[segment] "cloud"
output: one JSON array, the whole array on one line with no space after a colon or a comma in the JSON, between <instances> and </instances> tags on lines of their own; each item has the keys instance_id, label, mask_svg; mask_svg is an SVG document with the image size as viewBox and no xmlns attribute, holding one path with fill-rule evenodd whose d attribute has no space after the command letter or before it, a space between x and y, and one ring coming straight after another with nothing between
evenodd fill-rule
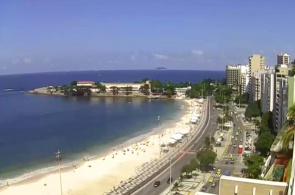
<instances>
[{"instance_id":1,"label":"cloud","mask_svg":"<svg viewBox=\"0 0 295 195\"><path fill-rule=\"evenodd\" d=\"M168 60L169 58L169 57L164 55L158 54L153 54L154 57L158 60Z\"/></svg>"},{"instance_id":2,"label":"cloud","mask_svg":"<svg viewBox=\"0 0 295 195\"><path fill-rule=\"evenodd\" d=\"M202 55L203 57L204 52L200 50L194 49L190 52L193 54L201 57Z\"/></svg>"},{"instance_id":3,"label":"cloud","mask_svg":"<svg viewBox=\"0 0 295 195\"><path fill-rule=\"evenodd\" d=\"M18 57L16 60L15 58L12 62L12 64L18 64L20 61Z\"/></svg>"},{"instance_id":4,"label":"cloud","mask_svg":"<svg viewBox=\"0 0 295 195\"><path fill-rule=\"evenodd\" d=\"M136 61L136 57L133 55L131 56L130 57L131 62L132 61Z\"/></svg>"},{"instance_id":5,"label":"cloud","mask_svg":"<svg viewBox=\"0 0 295 195\"><path fill-rule=\"evenodd\" d=\"M26 58L22 61L26 64L31 64L32 60L30 58Z\"/></svg>"}]
</instances>

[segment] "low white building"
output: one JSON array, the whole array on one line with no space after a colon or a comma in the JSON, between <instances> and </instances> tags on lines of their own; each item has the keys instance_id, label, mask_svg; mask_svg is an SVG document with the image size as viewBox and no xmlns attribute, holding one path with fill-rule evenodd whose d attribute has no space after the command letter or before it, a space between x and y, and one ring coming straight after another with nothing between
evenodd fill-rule
<instances>
[{"instance_id":1,"label":"low white building","mask_svg":"<svg viewBox=\"0 0 295 195\"><path fill-rule=\"evenodd\" d=\"M149 84L149 81L145 82L147 83L102 83L106 88L106 92L112 92L115 87L119 92L125 92L127 87L130 87L131 90L129 91L136 92L140 92L141 88L146 84L150 85L149 86L149 92L151 88L150 82Z\"/></svg>"},{"instance_id":2,"label":"low white building","mask_svg":"<svg viewBox=\"0 0 295 195\"><path fill-rule=\"evenodd\" d=\"M191 90L191 86L187 86L189 87L181 88L175 88L175 93L179 96L185 96L186 92L189 90Z\"/></svg>"}]
</instances>

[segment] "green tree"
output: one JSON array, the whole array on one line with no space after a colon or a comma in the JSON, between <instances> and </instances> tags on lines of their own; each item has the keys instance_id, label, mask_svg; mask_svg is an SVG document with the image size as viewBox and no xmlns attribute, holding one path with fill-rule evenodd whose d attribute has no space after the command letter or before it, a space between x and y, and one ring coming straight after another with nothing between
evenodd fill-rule
<instances>
[{"instance_id":1,"label":"green tree","mask_svg":"<svg viewBox=\"0 0 295 195\"><path fill-rule=\"evenodd\" d=\"M199 169L200 167L200 163L195 159L191 159L190 164L190 165L193 170Z\"/></svg>"},{"instance_id":2,"label":"green tree","mask_svg":"<svg viewBox=\"0 0 295 195\"><path fill-rule=\"evenodd\" d=\"M173 94L173 92L169 89L168 88L165 92L165 94L169 97L171 97Z\"/></svg>"},{"instance_id":3,"label":"green tree","mask_svg":"<svg viewBox=\"0 0 295 195\"><path fill-rule=\"evenodd\" d=\"M262 132L264 133L260 134L256 143L256 150L259 151L262 156L266 157L268 153L269 152L275 138L276 137L268 132Z\"/></svg>"},{"instance_id":4,"label":"green tree","mask_svg":"<svg viewBox=\"0 0 295 195\"><path fill-rule=\"evenodd\" d=\"M175 182L173 186L173 191L177 191L179 186L178 182Z\"/></svg>"},{"instance_id":5,"label":"green tree","mask_svg":"<svg viewBox=\"0 0 295 195\"><path fill-rule=\"evenodd\" d=\"M247 170L248 178L259 178L259 176L262 172L262 168L261 168L264 163L264 158L256 154L249 157L245 157L243 161L245 162L243 163L247 166Z\"/></svg>"},{"instance_id":6,"label":"green tree","mask_svg":"<svg viewBox=\"0 0 295 195\"><path fill-rule=\"evenodd\" d=\"M152 92L163 92L163 86L161 81L159 80L153 80L149 83L151 83L151 88Z\"/></svg>"},{"instance_id":7,"label":"green tree","mask_svg":"<svg viewBox=\"0 0 295 195\"><path fill-rule=\"evenodd\" d=\"M213 165L216 159L217 155L214 151L206 149L202 149L197 152L197 159L199 160L200 164L200 168L206 170L208 170L210 165Z\"/></svg>"},{"instance_id":8,"label":"green tree","mask_svg":"<svg viewBox=\"0 0 295 195\"><path fill-rule=\"evenodd\" d=\"M204 144L205 142L205 148L208 149L212 150L213 149L212 145L214 145L215 141L214 137L211 136L211 140L210 142L210 138L208 135L205 139ZM211 142L211 146L210 144Z\"/></svg>"},{"instance_id":9,"label":"green tree","mask_svg":"<svg viewBox=\"0 0 295 195\"><path fill-rule=\"evenodd\" d=\"M193 171L194 170L189 164L185 164L181 169L181 173L186 173L186 175L187 175Z\"/></svg>"},{"instance_id":10,"label":"green tree","mask_svg":"<svg viewBox=\"0 0 295 195\"><path fill-rule=\"evenodd\" d=\"M217 122L218 124L222 124L223 123L223 119L219 116L217 118Z\"/></svg>"},{"instance_id":11,"label":"green tree","mask_svg":"<svg viewBox=\"0 0 295 195\"><path fill-rule=\"evenodd\" d=\"M77 81L72 81L71 84L73 86L77 85Z\"/></svg>"},{"instance_id":12,"label":"green tree","mask_svg":"<svg viewBox=\"0 0 295 195\"><path fill-rule=\"evenodd\" d=\"M287 119L285 123L282 128L282 131L287 131L284 133L283 140L283 145L284 147L288 147L289 146L289 142L294 138L295 132L295 104L288 109L287 115Z\"/></svg>"},{"instance_id":13,"label":"green tree","mask_svg":"<svg viewBox=\"0 0 295 195\"><path fill-rule=\"evenodd\" d=\"M116 86L112 86L110 87L112 90L113 95L118 95L118 88Z\"/></svg>"},{"instance_id":14,"label":"green tree","mask_svg":"<svg viewBox=\"0 0 295 195\"><path fill-rule=\"evenodd\" d=\"M245 117L252 119L250 118L255 117L261 116L260 115L260 111L258 106L257 103L252 103L248 105L245 112Z\"/></svg>"},{"instance_id":15,"label":"green tree","mask_svg":"<svg viewBox=\"0 0 295 195\"><path fill-rule=\"evenodd\" d=\"M128 96L131 92L132 94L132 87L130 86L128 86L124 88L126 96L127 94Z\"/></svg>"},{"instance_id":16,"label":"green tree","mask_svg":"<svg viewBox=\"0 0 295 195\"><path fill-rule=\"evenodd\" d=\"M290 64L292 64L292 68L290 72L290 76L294 76L295 74L295 60Z\"/></svg>"},{"instance_id":17,"label":"green tree","mask_svg":"<svg viewBox=\"0 0 295 195\"><path fill-rule=\"evenodd\" d=\"M254 120L255 129L256 128L258 128L259 130L261 123L260 125L260 121L256 119L257 120Z\"/></svg>"}]
</instances>

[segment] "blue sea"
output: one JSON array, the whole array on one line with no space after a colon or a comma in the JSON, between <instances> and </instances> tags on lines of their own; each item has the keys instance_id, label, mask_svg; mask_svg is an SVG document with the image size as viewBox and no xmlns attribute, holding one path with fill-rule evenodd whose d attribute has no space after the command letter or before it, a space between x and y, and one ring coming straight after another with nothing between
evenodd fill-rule
<instances>
[{"instance_id":1,"label":"blue sea","mask_svg":"<svg viewBox=\"0 0 295 195\"><path fill-rule=\"evenodd\" d=\"M62 153L62 162L64 167L80 162L85 157L90 158L101 156L111 151L114 146L138 141L149 133L159 130L177 120L178 116L184 112L181 108L183 104L181 101L167 100L148 100L144 98L82 97L60 97L26 94L25 91L44 86L69 84L72 80L88 80L102 82L131 82L145 78L176 82L187 81L195 83L207 78L218 79L224 78L225 74L223 71L210 71L142 70L121 71L99 71L65 72L8 75L0 76L0 187L8 182L12 183L54 170L56 164L54 153L59 149ZM157 116L161 116L161 126L159 127L157 121Z\"/></svg>"}]
</instances>

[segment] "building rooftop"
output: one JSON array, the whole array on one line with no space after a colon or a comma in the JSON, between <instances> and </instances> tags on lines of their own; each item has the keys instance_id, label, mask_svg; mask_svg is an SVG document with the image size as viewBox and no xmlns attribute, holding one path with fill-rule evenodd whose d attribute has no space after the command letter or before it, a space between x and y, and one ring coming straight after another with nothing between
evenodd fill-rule
<instances>
[{"instance_id":1,"label":"building rooftop","mask_svg":"<svg viewBox=\"0 0 295 195\"><path fill-rule=\"evenodd\" d=\"M77 84L94 84L94 82L92 81L78 81Z\"/></svg>"},{"instance_id":2,"label":"building rooftop","mask_svg":"<svg viewBox=\"0 0 295 195\"><path fill-rule=\"evenodd\" d=\"M263 180L254 179L244 178L237 177L227 176L222 175L221 178L221 179L226 180L241 182L248 183L260 184L267 185L276 186L280 186L284 187L288 186L288 184L284 182L269 181Z\"/></svg>"}]
</instances>

